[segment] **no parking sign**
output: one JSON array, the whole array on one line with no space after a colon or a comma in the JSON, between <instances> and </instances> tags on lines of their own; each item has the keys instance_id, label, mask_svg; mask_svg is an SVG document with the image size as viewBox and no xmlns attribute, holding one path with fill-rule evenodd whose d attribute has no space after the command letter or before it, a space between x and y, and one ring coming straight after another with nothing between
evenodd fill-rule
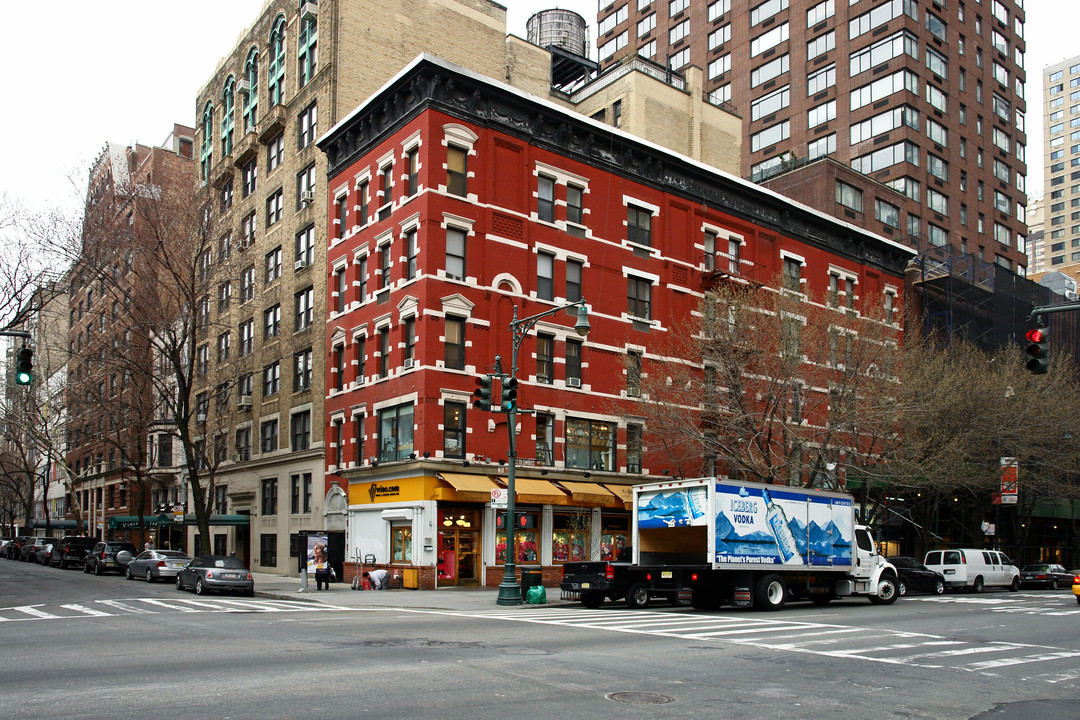
<instances>
[{"instance_id":1,"label":"no parking sign","mask_svg":"<svg viewBox=\"0 0 1080 720\"><path fill-rule=\"evenodd\" d=\"M508 507L508 490L501 488L495 488L491 490L491 504L493 508L500 508L504 509Z\"/></svg>"}]
</instances>

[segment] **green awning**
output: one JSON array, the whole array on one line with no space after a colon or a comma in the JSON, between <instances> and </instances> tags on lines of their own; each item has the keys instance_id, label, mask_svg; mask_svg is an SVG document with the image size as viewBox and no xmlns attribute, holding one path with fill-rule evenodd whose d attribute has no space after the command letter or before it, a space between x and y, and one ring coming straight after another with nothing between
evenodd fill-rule
<instances>
[{"instance_id":1,"label":"green awning","mask_svg":"<svg viewBox=\"0 0 1080 720\"><path fill-rule=\"evenodd\" d=\"M174 516L163 513L158 515L152 515L144 516L141 524L138 516L115 516L108 519L108 529L137 529L141 526L150 528L176 524Z\"/></svg>"},{"instance_id":2,"label":"green awning","mask_svg":"<svg viewBox=\"0 0 1080 720\"><path fill-rule=\"evenodd\" d=\"M250 522L251 516L246 514L211 514L209 524L212 526L247 526ZM193 526L197 525L196 516L192 513L187 513L184 518L184 525Z\"/></svg>"}]
</instances>

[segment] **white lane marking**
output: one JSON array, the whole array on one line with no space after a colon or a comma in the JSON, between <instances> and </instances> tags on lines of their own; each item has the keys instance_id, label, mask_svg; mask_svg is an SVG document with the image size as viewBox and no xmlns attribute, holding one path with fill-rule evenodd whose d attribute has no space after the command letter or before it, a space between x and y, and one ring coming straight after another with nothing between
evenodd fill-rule
<instances>
[{"instance_id":1,"label":"white lane marking","mask_svg":"<svg viewBox=\"0 0 1080 720\"><path fill-rule=\"evenodd\" d=\"M77 604L66 604L61 606L61 607L82 613L88 616L94 616L103 617L112 616L112 614L93 609Z\"/></svg>"},{"instance_id":2,"label":"white lane marking","mask_svg":"<svg viewBox=\"0 0 1080 720\"><path fill-rule=\"evenodd\" d=\"M967 665L965 669L978 671L1001 667L1040 662L1076 657L1080 657L1080 651L1063 651L1034 655L1030 655L1018 658L1012 658L989 661Z\"/></svg>"},{"instance_id":3,"label":"white lane marking","mask_svg":"<svg viewBox=\"0 0 1080 720\"><path fill-rule=\"evenodd\" d=\"M36 618L47 619L59 618L60 616L37 609L37 606L17 606L10 609L21 612Z\"/></svg>"},{"instance_id":4,"label":"white lane marking","mask_svg":"<svg viewBox=\"0 0 1080 720\"><path fill-rule=\"evenodd\" d=\"M149 598L144 598L139 601L181 612L200 612L193 608L180 605L175 605Z\"/></svg>"},{"instance_id":5,"label":"white lane marking","mask_svg":"<svg viewBox=\"0 0 1080 720\"><path fill-rule=\"evenodd\" d=\"M98 600L97 603L108 606L126 613L137 614L156 614L158 611L132 606L127 604L123 601L115 600ZM126 601L130 603L135 601Z\"/></svg>"}]
</instances>

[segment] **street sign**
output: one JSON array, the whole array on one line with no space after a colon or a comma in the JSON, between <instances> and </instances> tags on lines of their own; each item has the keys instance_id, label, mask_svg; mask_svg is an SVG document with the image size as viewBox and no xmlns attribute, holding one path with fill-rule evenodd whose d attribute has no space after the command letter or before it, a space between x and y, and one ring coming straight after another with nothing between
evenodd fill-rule
<instances>
[{"instance_id":1,"label":"street sign","mask_svg":"<svg viewBox=\"0 0 1080 720\"><path fill-rule=\"evenodd\" d=\"M508 490L503 488L495 488L491 490L491 504L493 508L499 508L506 509L508 506Z\"/></svg>"}]
</instances>

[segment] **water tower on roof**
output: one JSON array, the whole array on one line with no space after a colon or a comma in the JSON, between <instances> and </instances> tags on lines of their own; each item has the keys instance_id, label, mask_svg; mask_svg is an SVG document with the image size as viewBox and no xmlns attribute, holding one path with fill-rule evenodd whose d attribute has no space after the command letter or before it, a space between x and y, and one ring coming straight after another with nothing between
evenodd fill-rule
<instances>
[{"instance_id":1,"label":"water tower on roof","mask_svg":"<svg viewBox=\"0 0 1080 720\"><path fill-rule=\"evenodd\" d=\"M576 12L560 9L550 9L537 12L527 20L527 41L549 51L552 57L551 82L553 89L569 92L593 77L599 71L599 64L588 59L589 47L588 26L584 18Z\"/></svg>"}]
</instances>

